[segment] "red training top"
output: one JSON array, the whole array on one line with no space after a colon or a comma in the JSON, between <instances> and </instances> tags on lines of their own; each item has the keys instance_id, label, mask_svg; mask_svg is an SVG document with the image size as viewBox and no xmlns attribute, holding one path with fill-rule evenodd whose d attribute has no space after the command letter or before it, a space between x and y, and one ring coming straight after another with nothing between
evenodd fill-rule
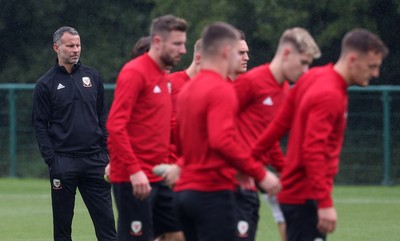
<instances>
[{"instance_id":1,"label":"red training top","mask_svg":"<svg viewBox=\"0 0 400 241\"><path fill-rule=\"evenodd\" d=\"M264 64L253 69L239 76L234 83L239 102L238 129L246 144L251 147L264 130L270 123L280 107L289 90L289 85L286 80L281 84L279 84L271 72L268 64ZM266 165L271 164L280 173L285 163L285 158L282 152L278 141L267 154L266 158L262 158Z\"/></svg>"},{"instance_id":2,"label":"red training top","mask_svg":"<svg viewBox=\"0 0 400 241\"><path fill-rule=\"evenodd\" d=\"M295 86L290 92L278 114L256 143L253 149L253 156L259 156L276 142L290 129L290 133L287 152L287 164L283 170L281 178L282 190L278 195L279 202L286 204L303 204L308 200L316 200L319 208L332 207L333 203L331 193L333 186L333 179L338 171L340 153L346 124L348 99L347 90L348 85L342 77L333 69L333 64L313 68L302 76Z\"/></svg>"},{"instance_id":3,"label":"red training top","mask_svg":"<svg viewBox=\"0 0 400 241\"><path fill-rule=\"evenodd\" d=\"M238 108L236 95L232 85L225 80L218 74L209 70L202 70L195 78L184 86L178 98L177 113L177 128L179 136L178 143L178 153L182 153L183 161L179 163L181 166L181 175L175 186L176 191L188 190L207 191L235 190L237 183L234 177L238 170L246 174L255 178L258 183L265 177L266 173L261 163L251 158L250 148L246 148L236 128L235 120Z\"/></svg>"},{"instance_id":4,"label":"red training top","mask_svg":"<svg viewBox=\"0 0 400 241\"><path fill-rule=\"evenodd\" d=\"M169 163L176 163L177 159L176 146L176 134L177 136L176 129L176 103L178 95L178 94L185 83L190 80L189 76L186 72L186 70L182 70L184 71L175 72L168 75L168 78L171 84L172 93L171 91L172 106L171 129L171 140L169 150L170 148L169 157Z\"/></svg>"},{"instance_id":5,"label":"red training top","mask_svg":"<svg viewBox=\"0 0 400 241\"><path fill-rule=\"evenodd\" d=\"M167 162L170 133L171 104L170 91L165 71L160 68L147 53L124 65L118 76L114 99L107 122L108 138L108 147L111 155L110 168L110 178L112 182L128 182L130 175L143 170L151 182L161 181L162 179L152 174L152 169L155 165Z\"/></svg>"}]
</instances>

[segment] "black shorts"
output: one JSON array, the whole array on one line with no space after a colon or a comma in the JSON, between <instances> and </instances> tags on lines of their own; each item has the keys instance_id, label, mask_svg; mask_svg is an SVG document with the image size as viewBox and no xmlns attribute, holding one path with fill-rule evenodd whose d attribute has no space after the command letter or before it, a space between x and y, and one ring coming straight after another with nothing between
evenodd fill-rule
<instances>
[{"instance_id":1,"label":"black shorts","mask_svg":"<svg viewBox=\"0 0 400 241\"><path fill-rule=\"evenodd\" d=\"M316 201L310 200L303 204L296 205L290 204L280 204L283 213L286 221L286 230L288 241L312 241L316 240L320 241L324 241L326 237L325 235L320 233L317 228L318 219L317 206Z\"/></svg>"},{"instance_id":2,"label":"black shorts","mask_svg":"<svg viewBox=\"0 0 400 241\"><path fill-rule=\"evenodd\" d=\"M177 192L178 210L184 233L187 241L229 241L236 240L235 228L236 222L234 193L231 191L203 192L189 190Z\"/></svg>"},{"instance_id":3,"label":"black shorts","mask_svg":"<svg viewBox=\"0 0 400 241\"><path fill-rule=\"evenodd\" d=\"M131 183L119 183L113 184L113 188L115 199L119 214L118 221L118 240L121 241L135 240L140 241L145 241L152 240L156 237L164 233L182 231L181 227L176 209L175 200L175 193L162 182L155 183L151 183L152 190L149 197L144 200L140 200L134 197Z\"/></svg>"},{"instance_id":4,"label":"black shorts","mask_svg":"<svg viewBox=\"0 0 400 241\"><path fill-rule=\"evenodd\" d=\"M259 201L258 192L249 190L244 190L239 187L235 194L236 204L236 212L238 220L236 227L236 233L240 241L253 241L255 240L258 221L259 219Z\"/></svg>"}]
</instances>

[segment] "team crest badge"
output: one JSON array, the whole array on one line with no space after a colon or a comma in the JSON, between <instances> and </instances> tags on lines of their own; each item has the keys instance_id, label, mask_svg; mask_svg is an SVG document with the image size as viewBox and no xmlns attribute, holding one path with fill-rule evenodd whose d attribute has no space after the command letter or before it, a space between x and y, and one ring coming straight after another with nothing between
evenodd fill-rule
<instances>
[{"instance_id":1,"label":"team crest badge","mask_svg":"<svg viewBox=\"0 0 400 241\"><path fill-rule=\"evenodd\" d=\"M131 234L134 236L141 236L142 234L142 222L140 221L132 221L131 226Z\"/></svg>"},{"instance_id":2,"label":"team crest badge","mask_svg":"<svg viewBox=\"0 0 400 241\"><path fill-rule=\"evenodd\" d=\"M239 221L237 225L238 236L241 238L244 238L248 236L249 225L248 222L241 220L243 221Z\"/></svg>"},{"instance_id":3,"label":"team crest badge","mask_svg":"<svg viewBox=\"0 0 400 241\"><path fill-rule=\"evenodd\" d=\"M60 180L58 179L53 179L53 189L57 190L62 189L62 185Z\"/></svg>"},{"instance_id":4,"label":"team crest badge","mask_svg":"<svg viewBox=\"0 0 400 241\"><path fill-rule=\"evenodd\" d=\"M83 85L85 87L92 87L92 85L91 81L89 77L82 77Z\"/></svg>"},{"instance_id":5,"label":"team crest badge","mask_svg":"<svg viewBox=\"0 0 400 241\"><path fill-rule=\"evenodd\" d=\"M172 90L172 86L171 82L169 82L167 83L168 91L171 95Z\"/></svg>"}]
</instances>

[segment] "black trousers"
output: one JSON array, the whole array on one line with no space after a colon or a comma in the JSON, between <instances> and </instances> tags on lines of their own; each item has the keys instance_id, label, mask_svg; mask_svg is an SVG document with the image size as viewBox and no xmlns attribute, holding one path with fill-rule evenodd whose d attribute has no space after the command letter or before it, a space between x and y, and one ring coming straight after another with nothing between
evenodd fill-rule
<instances>
[{"instance_id":1,"label":"black trousers","mask_svg":"<svg viewBox=\"0 0 400 241\"><path fill-rule=\"evenodd\" d=\"M236 210L238 221L236 226L237 230L237 235L240 241L255 241L259 217L259 202L258 191L244 190L239 187L235 194L236 202Z\"/></svg>"},{"instance_id":2,"label":"black trousers","mask_svg":"<svg viewBox=\"0 0 400 241\"><path fill-rule=\"evenodd\" d=\"M74 157L56 156L54 160L49 167L53 215L53 229L55 241L71 241L72 223L75 201L76 189L78 188L81 195L92 219L98 241L117 241L116 234L114 216L112 207L111 190L111 185L104 180L104 169L108 162L108 158L106 153L98 153L87 157Z\"/></svg>"},{"instance_id":3,"label":"black trousers","mask_svg":"<svg viewBox=\"0 0 400 241\"><path fill-rule=\"evenodd\" d=\"M133 189L130 182L116 183L113 184L113 188L115 200L119 213L118 218L118 241L125 241L133 240L138 241L150 241L165 233L177 232L182 230L176 208L175 199L176 192L175 194L163 181L151 183L152 190L149 197L143 200L140 200L133 196Z\"/></svg>"},{"instance_id":4,"label":"black trousers","mask_svg":"<svg viewBox=\"0 0 400 241\"><path fill-rule=\"evenodd\" d=\"M288 241L322 241L326 240L326 236L318 231L317 227L318 219L317 206L316 201L310 200L303 204L299 205L281 204L280 205L286 221L286 230Z\"/></svg>"}]
</instances>

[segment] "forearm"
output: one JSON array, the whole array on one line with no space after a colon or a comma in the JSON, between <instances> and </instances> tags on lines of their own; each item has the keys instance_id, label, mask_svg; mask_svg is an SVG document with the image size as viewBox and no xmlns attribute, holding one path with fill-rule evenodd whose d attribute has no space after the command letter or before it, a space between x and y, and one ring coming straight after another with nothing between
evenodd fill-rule
<instances>
[{"instance_id":1,"label":"forearm","mask_svg":"<svg viewBox=\"0 0 400 241\"><path fill-rule=\"evenodd\" d=\"M251 157L250 151L246 149L244 144L239 144L243 141L240 139L238 133L236 136L233 132L227 135L219 141L218 140L219 145L214 145L211 147L215 150L226 159L228 163L243 173L256 179L257 182L261 181L265 176L266 173L261 162L258 162Z\"/></svg>"}]
</instances>

